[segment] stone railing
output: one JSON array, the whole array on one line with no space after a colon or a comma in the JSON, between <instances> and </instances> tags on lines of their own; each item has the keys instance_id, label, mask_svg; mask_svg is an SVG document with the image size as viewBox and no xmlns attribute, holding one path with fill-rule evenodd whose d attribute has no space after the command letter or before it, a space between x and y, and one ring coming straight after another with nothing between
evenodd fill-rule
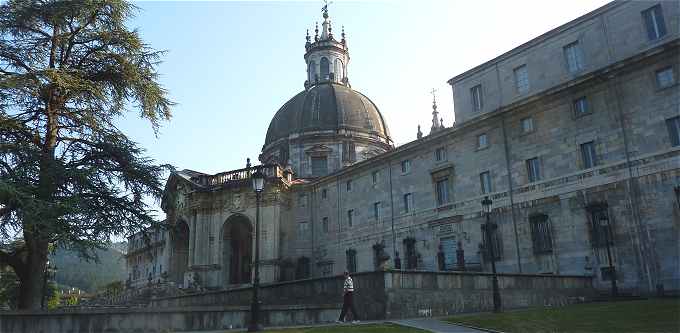
<instances>
[{"instance_id":1,"label":"stone railing","mask_svg":"<svg viewBox=\"0 0 680 333\"><path fill-rule=\"evenodd\" d=\"M250 181L250 174L258 170L264 174L268 178L280 178L284 177L283 169L277 164L266 164L251 167L250 169L246 168L228 171L212 175L201 175L192 177L191 180L196 183L209 187L222 185L232 183L241 183L245 181Z\"/></svg>"}]
</instances>

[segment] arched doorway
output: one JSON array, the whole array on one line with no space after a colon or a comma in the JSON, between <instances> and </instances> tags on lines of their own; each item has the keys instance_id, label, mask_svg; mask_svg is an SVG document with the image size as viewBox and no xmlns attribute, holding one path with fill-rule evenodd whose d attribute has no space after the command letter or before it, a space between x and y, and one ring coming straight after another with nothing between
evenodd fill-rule
<instances>
[{"instance_id":1,"label":"arched doorway","mask_svg":"<svg viewBox=\"0 0 680 333\"><path fill-rule=\"evenodd\" d=\"M233 215L226 220L223 226L222 239L222 258L224 281L228 284L242 284L251 282L252 246L252 236L253 228L248 218L242 215Z\"/></svg>"},{"instance_id":2,"label":"arched doorway","mask_svg":"<svg viewBox=\"0 0 680 333\"><path fill-rule=\"evenodd\" d=\"M182 285L184 281L184 273L188 270L189 250L189 228L186 222L180 219L173 230L173 250L171 272L171 278L178 284Z\"/></svg>"}]
</instances>

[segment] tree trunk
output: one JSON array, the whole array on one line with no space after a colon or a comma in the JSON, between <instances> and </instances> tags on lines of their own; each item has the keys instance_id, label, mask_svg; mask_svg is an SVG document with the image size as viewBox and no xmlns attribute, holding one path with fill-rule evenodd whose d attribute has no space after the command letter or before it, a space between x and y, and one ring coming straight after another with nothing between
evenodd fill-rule
<instances>
[{"instance_id":1,"label":"tree trunk","mask_svg":"<svg viewBox=\"0 0 680 333\"><path fill-rule=\"evenodd\" d=\"M17 308L21 310L40 310L44 291L44 275L47 257L48 244L43 241L27 240L27 245L29 249L25 264L22 269L16 269L19 280L19 291Z\"/></svg>"}]
</instances>

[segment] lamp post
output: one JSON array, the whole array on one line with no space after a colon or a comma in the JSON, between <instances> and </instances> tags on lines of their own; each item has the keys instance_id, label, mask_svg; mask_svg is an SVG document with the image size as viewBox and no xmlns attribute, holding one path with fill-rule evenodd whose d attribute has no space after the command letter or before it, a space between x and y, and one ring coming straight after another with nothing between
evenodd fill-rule
<instances>
[{"instance_id":1,"label":"lamp post","mask_svg":"<svg viewBox=\"0 0 680 333\"><path fill-rule=\"evenodd\" d=\"M612 297L618 297L618 292L617 283L616 270L613 264L612 259L610 245L610 240L611 226L608 219L604 214L600 218L600 224L601 230L605 228L604 235L610 274L611 286L611 291Z\"/></svg>"},{"instance_id":2,"label":"lamp post","mask_svg":"<svg viewBox=\"0 0 680 333\"><path fill-rule=\"evenodd\" d=\"M48 279L52 279L56 277L57 267L56 265L52 266L50 266L50 262L48 259L43 273L44 280L43 278L43 291L41 301L41 309L46 310L46 305L47 289L48 291L47 286Z\"/></svg>"},{"instance_id":3,"label":"lamp post","mask_svg":"<svg viewBox=\"0 0 680 333\"><path fill-rule=\"evenodd\" d=\"M490 218L492 204L492 200L487 196L485 196L481 203L484 212L486 216L485 228L486 232L487 245L491 261L492 269L492 278L493 300L493 311L497 313L501 311L501 300L499 290L496 268L495 263L495 256L494 249L492 241L491 233L495 231L496 227L497 227L495 223L491 223Z\"/></svg>"},{"instance_id":4,"label":"lamp post","mask_svg":"<svg viewBox=\"0 0 680 333\"><path fill-rule=\"evenodd\" d=\"M255 249L254 270L253 288L251 308L251 320L248 328L248 332L262 331L262 327L259 323L259 301L258 297L259 287L259 251L260 229L260 206L261 194L264 190L265 176L258 168L255 173L251 175L253 189L256 195L256 209L255 240Z\"/></svg>"}]
</instances>

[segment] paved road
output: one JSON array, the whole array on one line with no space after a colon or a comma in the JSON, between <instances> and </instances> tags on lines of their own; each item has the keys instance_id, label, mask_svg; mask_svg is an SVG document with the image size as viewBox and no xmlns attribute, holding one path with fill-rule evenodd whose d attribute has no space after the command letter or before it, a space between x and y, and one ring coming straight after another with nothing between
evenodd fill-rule
<instances>
[{"instance_id":1,"label":"paved road","mask_svg":"<svg viewBox=\"0 0 680 333\"><path fill-rule=\"evenodd\" d=\"M483 333L487 332L466 327L452 324L431 318L419 318L417 319L410 319L396 320L391 322L401 325L412 327L425 330L436 333Z\"/></svg>"}]
</instances>

